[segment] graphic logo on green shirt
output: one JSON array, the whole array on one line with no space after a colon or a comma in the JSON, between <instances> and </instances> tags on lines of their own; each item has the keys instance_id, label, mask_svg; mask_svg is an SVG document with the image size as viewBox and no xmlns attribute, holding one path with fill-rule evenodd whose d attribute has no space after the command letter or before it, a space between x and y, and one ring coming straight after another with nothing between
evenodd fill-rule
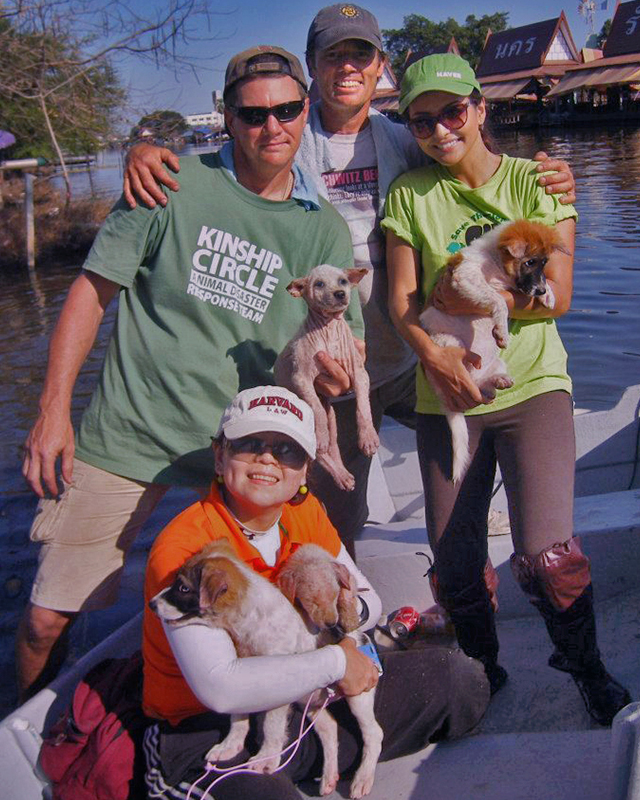
<instances>
[{"instance_id":1,"label":"graphic logo on green shirt","mask_svg":"<svg viewBox=\"0 0 640 800\"><path fill-rule=\"evenodd\" d=\"M493 214L480 212L475 212L466 220L460 225L450 237L452 241L447 247L447 251L452 255L470 244L475 240L488 232L506 219ZM459 240L464 237L464 242Z\"/></svg>"}]
</instances>

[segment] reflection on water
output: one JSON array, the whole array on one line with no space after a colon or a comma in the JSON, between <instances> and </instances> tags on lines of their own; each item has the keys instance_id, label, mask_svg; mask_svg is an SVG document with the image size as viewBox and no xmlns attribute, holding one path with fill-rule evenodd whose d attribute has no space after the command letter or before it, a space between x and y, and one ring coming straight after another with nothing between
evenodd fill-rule
<instances>
[{"instance_id":1,"label":"reflection on water","mask_svg":"<svg viewBox=\"0 0 640 800\"><path fill-rule=\"evenodd\" d=\"M568 349L577 406L598 409L616 404L626 386L640 381L640 326L638 316L640 289L640 250L638 246L638 223L640 200L640 130L628 129L609 131L588 129L545 133L503 134L499 141L505 150L515 155L531 156L538 148L570 161L577 179L579 219L575 265L575 287L571 311L560 321L561 333ZM0 618L0 669L9 668L12 637L18 615L26 597L35 566L36 547L25 544L34 500L24 486L20 472L20 449L35 415L44 373L48 339L68 287L79 270L78 263L64 268L41 268L30 276L26 270L0 273L0 376L1 380L0 409L0 540L1 544L0 595L4 600ZM86 403L97 377L114 314L111 307L99 332L98 343L81 372L74 397L73 415L76 422ZM106 153L91 177L95 191L117 193L121 184L120 154ZM89 187L89 177L76 175L72 178L80 192ZM7 711L6 698L0 695L0 709Z\"/></svg>"},{"instance_id":2,"label":"reflection on water","mask_svg":"<svg viewBox=\"0 0 640 800\"><path fill-rule=\"evenodd\" d=\"M570 370L574 380L576 402L580 407L605 408L615 404L628 384L640 381L640 326L637 315L640 286L640 257L638 225L640 193L640 129L624 129L612 131L585 129L566 132L500 134L500 146L514 155L531 156L538 148L571 162L578 186L578 223L573 303L570 312L558 323L570 356ZM38 394L43 378L48 338L66 291L78 268L78 264L62 268L41 268L30 277L26 271L0 274L0 313L3 323L0 333L0 374L2 381L0 408L2 494L22 491L23 487L18 467L19 449L36 412ZM100 367L104 345L113 317L113 307L104 321L97 348L92 352L79 378L74 399L75 419L86 403ZM92 181L103 192L117 192L121 182L120 155L112 152L101 157L98 163L112 169L98 169ZM73 176L79 190L89 182L86 176Z\"/></svg>"},{"instance_id":3,"label":"reflection on water","mask_svg":"<svg viewBox=\"0 0 640 800\"><path fill-rule=\"evenodd\" d=\"M627 128L608 131L585 128L571 131L500 135L500 145L513 155L530 156L538 147L570 162L574 171L578 188L578 215L573 300L570 312L558 322L569 356L569 369L574 381L574 393L578 407L601 409L614 405L627 385L640 382L640 324L638 320L640 289L640 230L638 223L640 208L640 128Z\"/></svg>"}]
</instances>

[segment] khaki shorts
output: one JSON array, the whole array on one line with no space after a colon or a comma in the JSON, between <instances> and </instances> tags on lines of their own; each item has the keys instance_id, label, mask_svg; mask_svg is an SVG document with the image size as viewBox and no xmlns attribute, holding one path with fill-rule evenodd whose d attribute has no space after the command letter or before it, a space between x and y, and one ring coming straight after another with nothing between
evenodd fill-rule
<instances>
[{"instance_id":1,"label":"khaki shorts","mask_svg":"<svg viewBox=\"0 0 640 800\"><path fill-rule=\"evenodd\" d=\"M64 485L64 491L58 498L40 500L30 532L31 541L43 543L31 595L32 604L58 611L74 612L104 608L115 602L126 555L139 531L169 487L164 485L138 482L112 474L74 458L72 483Z\"/></svg>"}]
</instances>

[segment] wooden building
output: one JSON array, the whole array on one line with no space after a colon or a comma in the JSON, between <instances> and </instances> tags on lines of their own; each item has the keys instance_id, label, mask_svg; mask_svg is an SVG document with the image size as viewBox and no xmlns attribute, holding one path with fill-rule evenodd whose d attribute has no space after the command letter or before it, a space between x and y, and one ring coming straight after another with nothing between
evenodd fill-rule
<instances>
[{"instance_id":1,"label":"wooden building","mask_svg":"<svg viewBox=\"0 0 640 800\"><path fill-rule=\"evenodd\" d=\"M611 29L600 58L595 59L568 69L564 76L549 92L547 97L554 100L554 114L568 114L575 120L581 115L587 117L597 115L601 118L605 115L620 117L628 115L632 118L638 118L640 110L640 5L637 0L618 5L612 23Z\"/></svg>"},{"instance_id":2,"label":"wooden building","mask_svg":"<svg viewBox=\"0 0 640 800\"><path fill-rule=\"evenodd\" d=\"M484 94L489 101L500 101L511 104L501 109L504 113L515 111L511 101L528 101L528 108L535 111L535 101L539 101L546 93L565 73L567 69L580 63L580 56L576 48L564 11L559 17L499 32L489 34L476 72Z\"/></svg>"}]
</instances>

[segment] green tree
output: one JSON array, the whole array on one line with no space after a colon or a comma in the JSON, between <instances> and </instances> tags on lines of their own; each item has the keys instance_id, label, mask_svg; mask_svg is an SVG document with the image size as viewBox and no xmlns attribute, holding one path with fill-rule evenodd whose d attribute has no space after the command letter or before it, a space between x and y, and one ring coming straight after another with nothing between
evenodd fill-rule
<instances>
[{"instance_id":1,"label":"green tree","mask_svg":"<svg viewBox=\"0 0 640 800\"><path fill-rule=\"evenodd\" d=\"M186 121L180 113L172 110L158 110L142 117L137 124L131 129L130 138L134 139L138 137L140 131L145 128L153 131L155 136L164 140L170 140L183 134L188 128Z\"/></svg>"},{"instance_id":2,"label":"green tree","mask_svg":"<svg viewBox=\"0 0 640 800\"><path fill-rule=\"evenodd\" d=\"M200 36L209 17L208 0L166 0L140 7L125 0L0 0L0 94L3 98L1 119L4 126L19 137L23 153L41 155L42 151L34 153L35 146L48 139L50 149L61 163L69 201L71 192L68 172L63 151L82 152L94 149L100 138L108 133L125 98L115 70L115 59L124 56L150 61L159 66L169 65L176 69L194 69L195 59L190 56L190 44Z\"/></svg>"},{"instance_id":3,"label":"green tree","mask_svg":"<svg viewBox=\"0 0 640 800\"><path fill-rule=\"evenodd\" d=\"M597 35L597 42L595 46L599 49L603 48L610 33L612 23L612 19L607 19L604 23L600 31Z\"/></svg>"},{"instance_id":4,"label":"green tree","mask_svg":"<svg viewBox=\"0 0 640 800\"><path fill-rule=\"evenodd\" d=\"M497 12L491 15L484 15L479 19L472 15L467 16L463 25L452 18L436 23L421 15L413 14L404 17L402 29L387 29L382 31L386 50L390 57L392 67L399 77L402 73L405 60L408 52L423 52L435 47L439 48L447 46L454 36L462 54L476 68L483 49L486 35L490 28L493 33L507 29L508 12Z\"/></svg>"}]
</instances>

